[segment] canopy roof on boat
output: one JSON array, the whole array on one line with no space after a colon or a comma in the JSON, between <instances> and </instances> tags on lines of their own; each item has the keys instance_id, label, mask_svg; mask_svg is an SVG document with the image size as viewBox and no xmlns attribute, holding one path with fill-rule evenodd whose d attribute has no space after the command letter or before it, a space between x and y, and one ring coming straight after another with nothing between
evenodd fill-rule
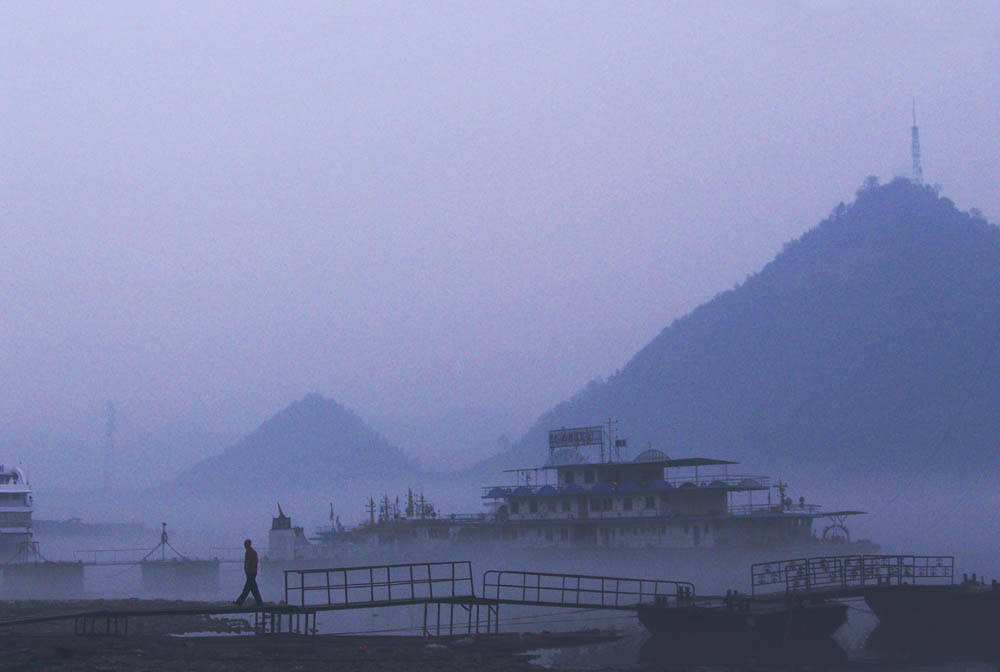
<instances>
[{"instance_id":1,"label":"canopy roof on boat","mask_svg":"<svg viewBox=\"0 0 1000 672\"><path fill-rule=\"evenodd\" d=\"M624 466L640 464L644 466L681 467L695 467L740 464L734 461L700 457L689 457L689 458L651 460L643 460L642 462L626 461L619 462L597 463L586 462L582 463L546 465L540 469L559 469L584 467L602 469L620 468ZM505 470L509 471L524 471L522 470Z\"/></svg>"}]
</instances>

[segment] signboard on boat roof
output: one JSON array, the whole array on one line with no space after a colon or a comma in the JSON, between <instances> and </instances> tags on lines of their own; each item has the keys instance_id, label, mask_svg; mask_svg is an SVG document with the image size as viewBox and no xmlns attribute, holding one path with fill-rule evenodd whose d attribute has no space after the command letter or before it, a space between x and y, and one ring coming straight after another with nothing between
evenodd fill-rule
<instances>
[{"instance_id":1,"label":"signboard on boat roof","mask_svg":"<svg viewBox=\"0 0 1000 672\"><path fill-rule=\"evenodd\" d=\"M562 448L590 446L596 445L601 447L604 443L603 426L589 426L591 427L565 428L549 431L549 444L550 452Z\"/></svg>"}]
</instances>

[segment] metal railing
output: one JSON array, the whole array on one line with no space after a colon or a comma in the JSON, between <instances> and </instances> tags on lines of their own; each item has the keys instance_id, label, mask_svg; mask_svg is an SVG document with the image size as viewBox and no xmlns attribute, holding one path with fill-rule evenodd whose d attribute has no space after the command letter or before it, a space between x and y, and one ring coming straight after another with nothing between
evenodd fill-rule
<instances>
[{"instance_id":1,"label":"metal railing","mask_svg":"<svg viewBox=\"0 0 1000 672\"><path fill-rule=\"evenodd\" d=\"M760 504L729 506L728 513L732 515L742 516L763 513L815 513L821 511L823 506L815 504L796 504L798 503L782 507L781 504Z\"/></svg>"},{"instance_id":2,"label":"metal railing","mask_svg":"<svg viewBox=\"0 0 1000 672\"><path fill-rule=\"evenodd\" d=\"M474 599L475 592L470 561L445 561L440 562L363 566L317 569L293 569L284 571L285 603L302 606L339 607L442 601L464 598Z\"/></svg>"},{"instance_id":3,"label":"metal railing","mask_svg":"<svg viewBox=\"0 0 1000 672\"><path fill-rule=\"evenodd\" d=\"M74 561L84 562L90 564L136 564L140 562L146 554L150 553L150 548L132 548L130 549L85 549L73 551Z\"/></svg>"},{"instance_id":4,"label":"metal railing","mask_svg":"<svg viewBox=\"0 0 1000 672\"><path fill-rule=\"evenodd\" d=\"M518 603L551 606L572 606L613 609L617 608L630 609L640 604L677 602L695 596L695 587L691 582L582 575L502 570L489 570L483 574L483 599L511 603Z\"/></svg>"},{"instance_id":5,"label":"metal railing","mask_svg":"<svg viewBox=\"0 0 1000 672\"><path fill-rule=\"evenodd\" d=\"M211 557L227 563L242 562L245 557L246 550L244 546L223 547L213 546L209 548L209 554ZM254 546L260 557L265 558L269 556L271 548Z\"/></svg>"},{"instance_id":6,"label":"metal railing","mask_svg":"<svg viewBox=\"0 0 1000 672\"><path fill-rule=\"evenodd\" d=\"M954 556L884 555L845 555L802 558L758 563L751 566L751 594L779 591L790 592L838 588L845 589L855 587L925 583L954 583Z\"/></svg>"},{"instance_id":7,"label":"metal railing","mask_svg":"<svg viewBox=\"0 0 1000 672\"><path fill-rule=\"evenodd\" d=\"M697 478L691 477L676 477L664 479L667 483L676 488L687 487L734 487L741 486L756 489L770 489L770 477L753 475L702 475Z\"/></svg>"},{"instance_id":8,"label":"metal railing","mask_svg":"<svg viewBox=\"0 0 1000 672\"><path fill-rule=\"evenodd\" d=\"M770 488L770 478L765 476L745 475L707 475L696 477L671 477L663 480L674 489L688 489L718 487L733 488L742 487L752 489L766 490ZM555 490L555 495L551 493L547 496L564 496L567 488L574 486L580 490L568 494L572 496L586 496L597 483L571 485L540 484L531 486L517 485L506 485L484 486L481 489L483 499L494 499L498 496L510 496L515 490L527 487L532 494L522 496L536 496L537 490L547 486ZM658 493L664 490L653 487L660 482L655 480L638 491L620 493L616 490L614 494L621 496ZM606 496L613 493L592 493Z\"/></svg>"}]
</instances>

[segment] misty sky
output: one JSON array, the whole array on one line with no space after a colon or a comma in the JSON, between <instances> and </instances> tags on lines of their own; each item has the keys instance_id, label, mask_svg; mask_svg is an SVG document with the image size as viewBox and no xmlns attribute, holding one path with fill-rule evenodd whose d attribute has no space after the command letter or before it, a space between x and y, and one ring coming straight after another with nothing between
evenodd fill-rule
<instances>
[{"instance_id":1,"label":"misty sky","mask_svg":"<svg viewBox=\"0 0 1000 672\"><path fill-rule=\"evenodd\" d=\"M755 272L789 240L814 225L873 172L885 179L909 172L910 100L916 95L927 182L939 182L958 206L1000 220L1000 4L955 2L593 3L572 2L412 3L3 3L0 11L0 425L47 426L98 416L109 397L132 422L154 424L183 418L223 433L245 432L306 392L321 391L372 419L418 421L467 407L490 407L515 432L597 376L610 375L675 318Z\"/></svg>"}]
</instances>

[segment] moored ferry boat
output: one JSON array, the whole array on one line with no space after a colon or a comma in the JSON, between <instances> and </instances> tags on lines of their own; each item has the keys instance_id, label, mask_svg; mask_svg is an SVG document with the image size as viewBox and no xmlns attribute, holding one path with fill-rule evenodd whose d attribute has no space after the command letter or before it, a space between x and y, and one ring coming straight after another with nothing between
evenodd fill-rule
<instances>
[{"instance_id":1,"label":"moored ferry boat","mask_svg":"<svg viewBox=\"0 0 1000 672\"><path fill-rule=\"evenodd\" d=\"M32 492L24 472L19 468L6 468L0 464L0 563L4 563L30 539L33 507Z\"/></svg>"},{"instance_id":2,"label":"moored ferry boat","mask_svg":"<svg viewBox=\"0 0 1000 672\"><path fill-rule=\"evenodd\" d=\"M734 461L702 457L671 458L651 446L631 459L622 458L628 442L613 435L613 424L608 425L554 430L549 433L548 460L540 467L511 470L513 483L483 487L484 513L441 516L409 497L404 511L385 498L376 518L376 502L369 502L369 520L353 530L336 525L318 530L319 538L335 547L438 546L467 543L496 548L564 548L665 549L806 547L834 543L842 552L857 552L854 545L873 552L877 547L870 542L851 542L846 519L865 512L853 510L827 510L800 497L796 502L786 495L787 485L764 476L729 473ZM814 529L817 520L828 521L821 531Z\"/></svg>"}]
</instances>

